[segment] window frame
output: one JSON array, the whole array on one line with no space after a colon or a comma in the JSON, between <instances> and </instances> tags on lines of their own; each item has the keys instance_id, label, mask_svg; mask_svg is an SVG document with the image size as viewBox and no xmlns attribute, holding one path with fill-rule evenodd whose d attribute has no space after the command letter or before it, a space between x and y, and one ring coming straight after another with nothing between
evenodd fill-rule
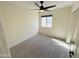
<instances>
[{"instance_id":1,"label":"window frame","mask_svg":"<svg viewBox=\"0 0 79 59\"><path fill-rule=\"evenodd\" d=\"M51 27L47 27L47 17L54 17L52 15L43 15L43 16L41 16L41 18L43 17L46 17L46 27L44 27L42 26L42 21L41 21L41 27L43 27L43 28L52 28L52 24ZM43 20L41 19L41 20Z\"/></svg>"}]
</instances>

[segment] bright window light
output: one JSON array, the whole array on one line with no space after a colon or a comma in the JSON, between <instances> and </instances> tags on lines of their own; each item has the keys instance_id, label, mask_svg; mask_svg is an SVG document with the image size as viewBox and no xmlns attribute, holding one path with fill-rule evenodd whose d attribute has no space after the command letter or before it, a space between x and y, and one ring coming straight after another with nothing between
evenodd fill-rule
<instances>
[{"instance_id":1,"label":"bright window light","mask_svg":"<svg viewBox=\"0 0 79 59\"><path fill-rule=\"evenodd\" d=\"M42 16L41 19L41 23L42 27L46 27L51 28L52 26L52 15L45 15L47 16Z\"/></svg>"},{"instance_id":2,"label":"bright window light","mask_svg":"<svg viewBox=\"0 0 79 59\"><path fill-rule=\"evenodd\" d=\"M42 22L41 20L42 26L42 27L46 27L46 17L42 17Z\"/></svg>"},{"instance_id":3,"label":"bright window light","mask_svg":"<svg viewBox=\"0 0 79 59\"><path fill-rule=\"evenodd\" d=\"M47 17L47 27L52 27L52 17Z\"/></svg>"}]
</instances>

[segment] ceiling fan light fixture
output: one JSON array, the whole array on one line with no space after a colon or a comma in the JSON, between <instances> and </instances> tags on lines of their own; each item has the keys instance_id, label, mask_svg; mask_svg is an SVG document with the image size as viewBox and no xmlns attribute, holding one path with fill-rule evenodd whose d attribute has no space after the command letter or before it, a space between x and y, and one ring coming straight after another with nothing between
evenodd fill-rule
<instances>
[{"instance_id":1,"label":"ceiling fan light fixture","mask_svg":"<svg viewBox=\"0 0 79 59\"><path fill-rule=\"evenodd\" d=\"M44 12L44 10L40 10L40 12Z\"/></svg>"}]
</instances>

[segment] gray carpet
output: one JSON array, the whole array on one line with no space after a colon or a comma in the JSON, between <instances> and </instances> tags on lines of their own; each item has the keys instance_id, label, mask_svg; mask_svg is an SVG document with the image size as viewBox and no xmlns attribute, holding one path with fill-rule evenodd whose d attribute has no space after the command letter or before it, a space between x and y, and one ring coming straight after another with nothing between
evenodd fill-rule
<instances>
[{"instance_id":1,"label":"gray carpet","mask_svg":"<svg viewBox=\"0 0 79 59\"><path fill-rule=\"evenodd\" d=\"M11 48L10 51L11 49L11 54L13 58L69 58L68 50L65 48L59 45L57 45L55 41L51 40L51 38L44 35L41 35L39 34L23 42L16 46Z\"/></svg>"}]
</instances>

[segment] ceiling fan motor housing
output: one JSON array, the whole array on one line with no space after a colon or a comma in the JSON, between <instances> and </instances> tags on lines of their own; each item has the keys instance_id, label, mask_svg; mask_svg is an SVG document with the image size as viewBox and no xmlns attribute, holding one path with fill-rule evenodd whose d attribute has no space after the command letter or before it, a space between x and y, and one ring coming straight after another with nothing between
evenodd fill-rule
<instances>
[{"instance_id":1,"label":"ceiling fan motor housing","mask_svg":"<svg viewBox=\"0 0 79 59\"><path fill-rule=\"evenodd\" d=\"M44 1L40 1L40 2L42 5Z\"/></svg>"}]
</instances>

